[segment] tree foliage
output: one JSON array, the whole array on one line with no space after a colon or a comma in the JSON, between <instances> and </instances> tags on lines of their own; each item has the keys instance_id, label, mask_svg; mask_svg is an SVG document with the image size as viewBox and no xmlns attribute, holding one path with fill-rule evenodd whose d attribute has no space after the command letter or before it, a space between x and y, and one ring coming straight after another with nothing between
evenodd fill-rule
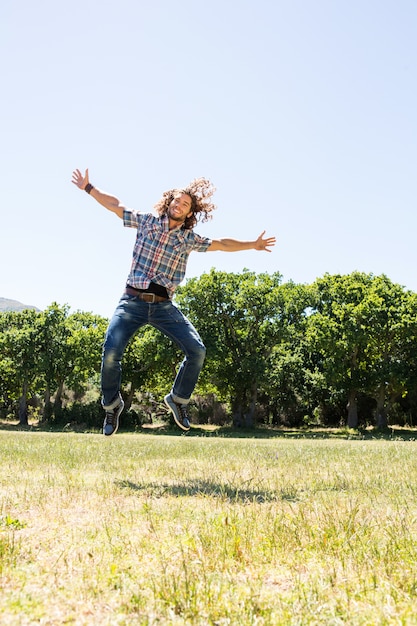
<instances>
[{"instance_id":1,"label":"tree foliage","mask_svg":"<svg viewBox=\"0 0 417 626\"><path fill-rule=\"evenodd\" d=\"M258 422L299 426L304 424L347 425L351 427L368 424L384 427L393 421L414 424L417 416L417 295L390 281L387 277L357 272L347 275L325 275L310 285L283 283L279 272L256 274L246 270L238 274L212 270L198 278L193 278L177 291L176 302L198 329L207 347L207 357L196 391L200 398L207 397L206 407L213 406L212 398L222 403L236 426L253 426ZM74 399L85 404L86 392L93 389L97 399L100 395L99 378L102 345L108 320L90 313L70 312L69 307L53 303L43 312L28 311L0 313L0 415L17 417L22 425L27 423L28 414L36 404L40 419L47 422L59 419L61 413ZM151 327L144 327L129 343L123 359L122 391L128 409L140 403L155 407L169 389L182 357L175 345Z\"/></svg>"}]
</instances>

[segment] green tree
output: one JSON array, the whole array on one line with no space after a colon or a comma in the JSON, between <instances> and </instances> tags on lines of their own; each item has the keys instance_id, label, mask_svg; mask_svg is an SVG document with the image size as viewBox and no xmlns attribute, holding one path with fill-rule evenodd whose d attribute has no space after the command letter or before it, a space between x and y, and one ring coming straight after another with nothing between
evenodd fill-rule
<instances>
[{"instance_id":1,"label":"green tree","mask_svg":"<svg viewBox=\"0 0 417 626\"><path fill-rule=\"evenodd\" d=\"M176 373L180 355L179 351L171 341L157 330L147 325L139 331L128 344L123 360L122 381L123 392L127 411L134 400L136 394L140 391L152 398L156 395L162 397L168 392Z\"/></svg>"},{"instance_id":2,"label":"green tree","mask_svg":"<svg viewBox=\"0 0 417 626\"><path fill-rule=\"evenodd\" d=\"M281 341L286 332L286 322L282 313L285 308L284 300L279 289L281 278L279 273L257 275L246 270L240 274L234 274L212 270L199 278L190 279L178 292L177 298L182 309L196 325L207 347L207 359L203 370L201 384L206 383L217 388L222 398L227 399L230 403L235 424L250 426L255 424L259 390L264 386L267 379L268 360L275 344Z\"/></svg>"},{"instance_id":3,"label":"green tree","mask_svg":"<svg viewBox=\"0 0 417 626\"><path fill-rule=\"evenodd\" d=\"M85 389L86 384L93 380L97 380L101 365L101 357L104 338L108 323L107 319L93 313L77 311L68 315L65 321L66 326L69 332L67 342L70 354L70 367L65 380L66 385L77 393L82 393Z\"/></svg>"},{"instance_id":4,"label":"green tree","mask_svg":"<svg viewBox=\"0 0 417 626\"><path fill-rule=\"evenodd\" d=\"M39 339L41 347L40 352L41 356L40 365L44 383L44 405L43 420L48 421L51 417L53 412L60 409L62 405L62 397L65 380L72 368L72 352L69 346L69 340L70 332L67 326L66 321L69 310L69 305L60 306L56 303L52 303L45 311L40 314L41 318L41 329ZM52 406L51 396L55 393L55 405Z\"/></svg>"},{"instance_id":5,"label":"green tree","mask_svg":"<svg viewBox=\"0 0 417 626\"><path fill-rule=\"evenodd\" d=\"M39 375L39 313L32 309L27 309L20 312L5 312L0 315L0 368L3 384L2 394L8 405L10 400L18 405L18 416L20 425L28 426L28 398L30 394L34 394L38 391Z\"/></svg>"},{"instance_id":6,"label":"green tree","mask_svg":"<svg viewBox=\"0 0 417 626\"><path fill-rule=\"evenodd\" d=\"M277 287L276 292L278 297L270 314L279 330L276 334L276 339L271 351L266 371L266 381L261 389L265 407L268 407L268 422L273 423L279 423L293 425L298 424L311 409L311 405L314 401L313 396L313 379L306 365L305 330L312 300L311 290L309 286L296 284L290 281Z\"/></svg>"},{"instance_id":7,"label":"green tree","mask_svg":"<svg viewBox=\"0 0 417 626\"><path fill-rule=\"evenodd\" d=\"M369 329L369 336L367 350L371 373L370 387L368 391L376 400L376 427L385 428L388 424L388 414L390 401L395 397L407 395L416 377L416 366L415 361L417 326L417 301L416 294L405 290L402 286L393 283L383 274L382 276L374 277L371 284L369 298L373 300L374 312Z\"/></svg>"},{"instance_id":8,"label":"green tree","mask_svg":"<svg viewBox=\"0 0 417 626\"><path fill-rule=\"evenodd\" d=\"M406 295L407 302L406 307L406 312L403 318L404 326L404 333L402 345L402 353L401 364L402 368L401 377L403 384L400 401L403 405L407 415L405 419L410 425L417 424L417 293L408 291L407 290Z\"/></svg>"},{"instance_id":9,"label":"green tree","mask_svg":"<svg viewBox=\"0 0 417 626\"><path fill-rule=\"evenodd\" d=\"M359 422L358 411L358 394L368 394L375 399L377 410L377 424L383 427L386 423L386 389L390 386L398 390L404 370L402 346L406 344L410 325L408 307L409 301L403 289L397 285L392 284L386 276L375 277L375 275L355 272L349 275L328 275L316 280L313 286L316 292L316 303L308 324L308 336L312 347L320 357L321 365L329 387L341 390L345 393L347 406L347 423L349 427L356 428Z\"/></svg>"},{"instance_id":10,"label":"green tree","mask_svg":"<svg viewBox=\"0 0 417 626\"><path fill-rule=\"evenodd\" d=\"M68 305L63 306L53 303L42 315L42 326L40 339L42 348L41 366L44 383L44 413L43 418L46 422L53 416L58 417L62 409L64 388L65 386L77 393L83 390L87 382L99 372L101 350L107 321L99 316L89 313L77 312L70 314ZM53 406L51 400L53 395L55 399Z\"/></svg>"}]
</instances>

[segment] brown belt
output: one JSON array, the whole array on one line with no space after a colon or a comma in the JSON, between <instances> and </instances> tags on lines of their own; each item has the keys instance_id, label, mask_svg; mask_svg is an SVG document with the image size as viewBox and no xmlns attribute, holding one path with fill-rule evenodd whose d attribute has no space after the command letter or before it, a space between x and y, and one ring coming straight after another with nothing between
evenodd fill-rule
<instances>
[{"instance_id":1,"label":"brown belt","mask_svg":"<svg viewBox=\"0 0 417 626\"><path fill-rule=\"evenodd\" d=\"M153 293L148 292L144 292L128 286L126 286L125 291L126 294L134 296L146 302L153 303L161 302L169 300L169 298L157 295Z\"/></svg>"}]
</instances>

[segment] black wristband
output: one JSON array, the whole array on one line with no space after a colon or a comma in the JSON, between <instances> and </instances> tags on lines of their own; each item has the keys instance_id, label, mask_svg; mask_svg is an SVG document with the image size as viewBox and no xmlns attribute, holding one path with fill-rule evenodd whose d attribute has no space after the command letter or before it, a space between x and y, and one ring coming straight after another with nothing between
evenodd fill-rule
<instances>
[{"instance_id":1,"label":"black wristband","mask_svg":"<svg viewBox=\"0 0 417 626\"><path fill-rule=\"evenodd\" d=\"M89 195L91 192L93 188L94 190L93 184L92 186L89 182L85 187L84 189Z\"/></svg>"}]
</instances>

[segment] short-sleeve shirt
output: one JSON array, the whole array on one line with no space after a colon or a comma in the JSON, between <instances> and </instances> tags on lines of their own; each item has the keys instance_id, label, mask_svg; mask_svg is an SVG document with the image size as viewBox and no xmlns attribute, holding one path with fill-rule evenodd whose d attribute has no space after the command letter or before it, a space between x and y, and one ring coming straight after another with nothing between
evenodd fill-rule
<instances>
[{"instance_id":1,"label":"short-sleeve shirt","mask_svg":"<svg viewBox=\"0 0 417 626\"><path fill-rule=\"evenodd\" d=\"M137 228L137 233L133 253L132 265L126 283L137 289L146 289L152 281L166 288L171 298L176 288L184 279L188 257L191 251L206 252L211 243L211 239L199 235L191 229L178 228L170 230L168 216L157 217L150 213L143 213L125 208L123 215L123 222L125 227Z\"/></svg>"}]
</instances>

